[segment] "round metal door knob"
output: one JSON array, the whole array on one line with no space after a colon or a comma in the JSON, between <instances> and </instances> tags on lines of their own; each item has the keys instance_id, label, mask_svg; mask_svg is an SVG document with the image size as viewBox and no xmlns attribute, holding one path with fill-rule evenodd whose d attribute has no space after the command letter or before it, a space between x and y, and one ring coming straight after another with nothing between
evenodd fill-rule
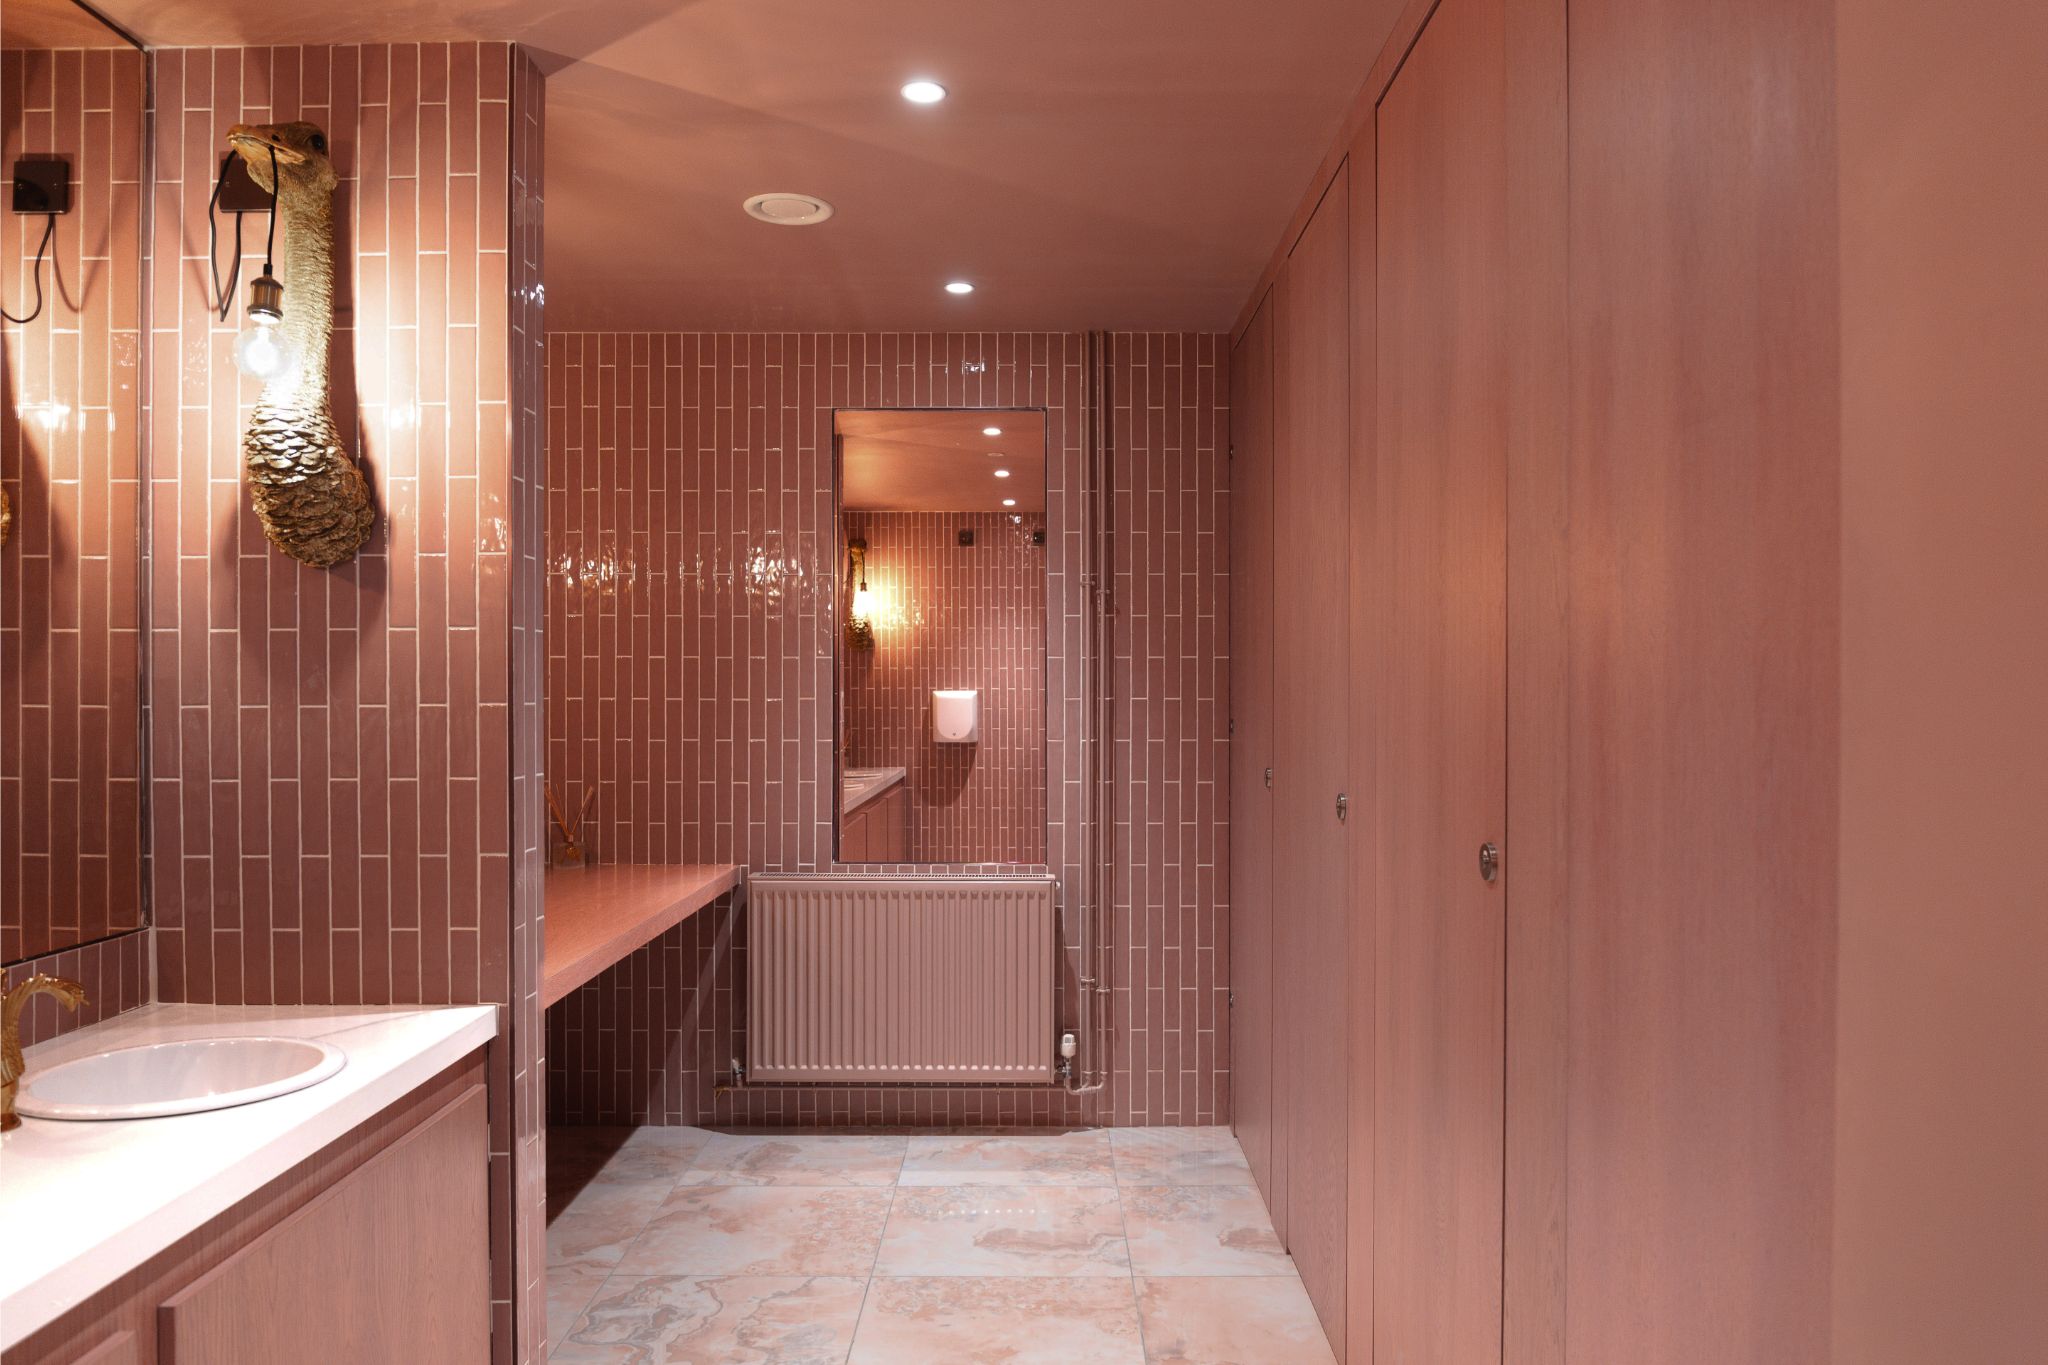
<instances>
[{"instance_id":1,"label":"round metal door knob","mask_svg":"<svg viewBox=\"0 0 2048 1365\"><path fill-rule=\"evenodd\" d=\"M1489 883L1495 882L1499 874L1500 862L1500 851L1495 844L1489 842L1482 844L1479 853L1479 870L1483 880Z\"/></svg>"}]
</instances>

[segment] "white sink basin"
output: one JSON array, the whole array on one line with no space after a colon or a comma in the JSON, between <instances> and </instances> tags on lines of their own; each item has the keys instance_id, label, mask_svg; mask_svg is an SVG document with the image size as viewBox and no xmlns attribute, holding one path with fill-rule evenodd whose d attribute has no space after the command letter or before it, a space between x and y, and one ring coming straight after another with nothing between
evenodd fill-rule
<instances>
[{"instance_id":1,"label":"white sink basin","mask_svg":"<svg viewBox=\"0 0 2048 1365\"><path fill-rule=\"evenodd\" d=\"M336 1074L347 1060L341 1050L315 1040L274 1037L232 1037L178 1041L125 1048L76 1059L24 1076L16 1104L22 1116L67 1120L117 1120L168 1116L232 1107L272 1098L305 1088Z\"/></svg>"}]
</instances>

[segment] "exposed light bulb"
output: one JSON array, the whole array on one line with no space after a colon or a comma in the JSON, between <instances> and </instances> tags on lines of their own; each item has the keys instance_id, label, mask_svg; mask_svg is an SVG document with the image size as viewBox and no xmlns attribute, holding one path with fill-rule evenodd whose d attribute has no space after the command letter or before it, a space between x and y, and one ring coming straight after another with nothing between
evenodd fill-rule
<instances>
[{"instance_id":1,"label":"exposed light bulb","mask_svg":"<svg viewBox=\"0 0 2048 1365\"><path fill-rule=\"evenodd\" d=\"M267 271L252 282L247 323L235 342L234 361L243 373L267 383L289 376L296 368L296 357L292 347L280 331L282 287Z\"/></svg>"},{"instance_id":2,"label":"exposed light bulb","mask_svg":"<svg viewBox=\"0 0 2048 1365\"><path fill-rule=\"evenodd\" d=\"M296 368L291 349L275 325L253 322L238 336L234 349L234 359L237 366L244 374L267 383L286 377Z\"/></svg>"},{"instance_id":3,"label":"exposed light bulb","mask_svg":"<svg viewBox=\"0 0 2048 1365\"><path fill-rule=\"evenodd\" d=\"M869 618L872 608L872 596L864 579L858 584L853 597L851 612L854 619L864 621Z\"/></svg>"}]
</instances>

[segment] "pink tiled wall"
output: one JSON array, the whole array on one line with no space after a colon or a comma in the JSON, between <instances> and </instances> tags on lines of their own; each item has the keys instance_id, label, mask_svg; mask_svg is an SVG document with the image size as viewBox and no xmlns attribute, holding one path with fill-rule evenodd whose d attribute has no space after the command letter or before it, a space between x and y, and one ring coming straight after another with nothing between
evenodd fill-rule
<instances>
[{"instance_id":1,"label":"pink tiled wall","mask_svg":"<svg viewBox=\"0 0 2048 1365\"><path fill-rule=\"evenodd\" d=\"M832 503L831 416L837 407L1045 408L1048 434L1048 866L1061 880L1061 1019L1073 1027L1081 1012L1082 926L1091 886L1102 887L1099 963L1113 1025L1101 1044L1107 1084L1084 1096L1042 1087L721 1087L731 1057L743 1054L745 915L728 902L700 914L548 1011L550 1117L559 1122L1119 1124L1224 1122L1228 1117L1226 792L1227 352L1220 336L560 334L549 337L549 778L571 811L590 784L599 857L621 861L735 861L759 871L831 867L832 645L840 551ZM1088 573L1102 559L1113 573L1113 616L1098 621Z\"/></svg>"},{"instance_id":2,"label":"pink tiled wall","mask_svg":"<svg viewBox=\"0 0 2048 1365\"><path fill-rule=\"evenodd\" d=\"M6 973L10 986L38 972L76 981L86 989L87 1001L75 1010L65 1010L48 995L32 998L20 1019L21 1043L31 1045L106 1019L149 1002L149 935L145 932L133 932L21 962Z\"/></svg>"},{"instance_id":3,"label":"pink tiled wall","mask_svg":"<svg viewBox=\"0 0 2048 1365\"><path fill-rule=\"evenodd\" d=\"M873 649L841 651L841 741L847 766L906 767L909 861L1041 864L1045 858L1045 547L1031 542L1042 515L849 511L844 516L844 534L867 541L866 579L877 603ZM932 691L955 688L977 689L980 732L975 745L942 745L932 739ZM971 547L958 544L963 529L975 535Z\"/></svg>"},{"instance_id":4,"label":"pink tiled wall","mask_svg":"<svg viewBox=\"0 0 2048 1365\"><path fill-rule=\"evenodd\" d=\"M159 989L163 999L235 1003L500 1003L505 1007L491 1056L495 1339L498 1360L539 1357L541 1247L537 835L533 813L537 702L541 79L528 58L503 43L166 50L152 55L156 105L152 324L151 839ZM282 557L262 538L242 492L238 432L257 391L229 358L235 327L209 312L206 204L229 124L301 118L323 125L337 166L337 315L333 351L335 420L369 475L381 516L375 536L350 566L320 572Z\"/></svg>"},{"instance_id":5,"label":"pink tiled wall","mask_svg":"<svg viewBox=\"0 0 2048 1365\"><path fill-rule=\"evenodd\" d=\"M15 514L11 537L0 551L0 963L52 954L138 927L142 922L140 488L143 56L133 49L16 50L0 51L0 166L26 155L59 155L71 163L73 199L41 267L43 312L25 325L0 324L0 471ZM34 309L35 263L47 220L0 211L0 305L20 317ZM71 1024L51 1007L32 1013L39 1036ZM133 950L117 947L106 955L127 964Z\"/></svg>"}]
</instances>

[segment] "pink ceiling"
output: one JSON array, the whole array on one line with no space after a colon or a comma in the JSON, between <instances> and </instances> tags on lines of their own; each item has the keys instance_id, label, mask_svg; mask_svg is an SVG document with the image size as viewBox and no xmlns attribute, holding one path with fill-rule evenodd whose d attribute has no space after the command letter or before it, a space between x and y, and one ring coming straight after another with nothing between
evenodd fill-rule
<instances>
[{"instance_id":1,"label":"pink ceiling","mask_svg":"<svg viewBox=\"0 0 2048 1365\"><path fill-rule=\"evenodd\" d=\"M547 285L551 329L1225 329L1233 321L1402 0L507 0L287 4L274 0L103 0L103 8L151 44L308 42L457 37L514 39L548 54ZM816 228L777 227L746 218L739 201L763 191L806 191L833 202L838 215ZM953 97L936 107L910 106L896 92L913 75L941 80ZM940 291L955 276L979 285L963 300Z\"/></svg>"},{"instance_id":2,"label":"pink ceiling","mask_svg":"<svg viewBox=\"0 0 2048 1365\"><path fill-rule=\"evenodd\" d=\"M842 506L857 510L1042 513L1046 505L1044 415L1031 411L842 410L835 415L835 429L840 438ZM987 426L1000 427L1002 434L993 438L982 433ZM1015 508L1002 507L1003 498L1016 498ZM996 469L1009 470L1008 478L995 477Z\"/></svg>"},{"instance_id":3,"label":"pink ceiling","mask_svg":"<svg viewBox=\"0 0 2048 1365\"><path fill-rule=\"evenodd\" d=\"M125 48L130 45L124 37L71 0L0 0L0 47L45 49L54 48Z\"/></svg>"}]
</instances>

